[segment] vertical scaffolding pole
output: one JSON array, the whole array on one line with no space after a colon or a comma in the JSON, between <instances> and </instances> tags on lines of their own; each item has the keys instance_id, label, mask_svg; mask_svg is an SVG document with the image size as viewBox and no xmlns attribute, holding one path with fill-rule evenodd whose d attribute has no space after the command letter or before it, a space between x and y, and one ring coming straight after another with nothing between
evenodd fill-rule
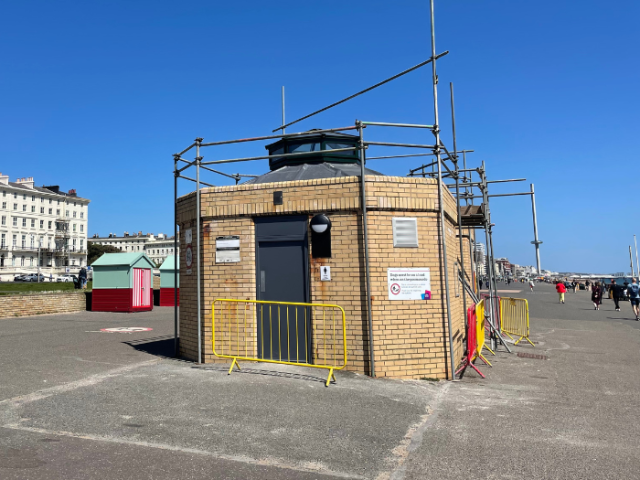
<instances>
[{"instance_id":1,"label":"vertical scaffolding pole","mask_svg":"<svg viewBox=\"0 0 640 480\"><path fill-rule=\"evenodd\" d=\"M453 146L453 158L455 170L456 192L456 202L458 221L458 232L460 256L460 264L462 272L462 283L463 317L466 321L467 307L466 297L467 295L467 291L465 287L466 281L465 274L466 272L464 258L464 251L462 221L460 202L460 197L459 178L460 176L458 160L456 134L455 113L454 94L453 83L450 83L451 107L452 126ZM465 339L467 335L467 322L464 320L465 334ZM455 279L455 281L460 281L460 279ZM469 236L469 244L471 240Z\"/></svg>"},{"instance_id":2,"label":"vertical scaffolding pole","mask_svg":"<svg viewBox=\"0 0 640 480\"><path fill-rule=\"evenodd\" d=\"M636 272L640 277L640 265L638 262L638 240L637 242L636 237L634 234L633 238L633 242L636 247Z\"/></svg>"},{"instance_id":3,"label":"vertical scaffolding pole","mask_svg":"<svg viewBox=\"0 0 640 480\"><path fill-rule=\"evenodd\" d=\"M632 252L631 246L629 246L630 263L631 271L631 276L634 277L635 277L634 267L633 263Z\"/></svg>"},{"instance_id":4,"label":"vertical scaffolding pole","mask_svg":"<svg viewBox=\"0 0 640 480\"><path fill-rule=\"evenodd\" d=\"M371 292L368 245L368 226L367 217L366 194L365 165L365 147L363 139L363 130L362 123L356 119L356 124L359 134L359 144L361 172L362 213L363 225L363 236L365 260L366 285L366 289L368 316L369 348L370 364L370 376L375 378L375 360L374 353L373 328L371 298Z\"/></svg>"},{"instance_id":5,"label":"vertical scaffolding pole","mask_svg":"<svg viewBox=\"0 0 640 480\"><path fill-rule=\"evenodd\" d=\"M174 233L174 311L174 357L178 357L179 353L178 336L178 289L178 244L177 221L177 198L178 194L177 190L178 180L178 156L174 156Z\"/></svg>"},{"instance_id":6,"label":"vertical scaffolding pole","mask_svg":"<svg viewBox=\"0 0 640 480\"><path fill-rule=\"evenodd\" d=\"M534 241L530 243L535 244L536 259L538 274L541 275L541 266L539 249L539 245L544 243L538 239L537 223L536 206L535 201L534 184L530 184L531 191L532 211L534 231Z\"/></svg>"},{"instance_id":7,"label":"vertical scaffolding pole","mask_svg":"<svg viewBox=\"0 0 640 480\"><path fill-rule=\"evenodd\" d=\"M446 313L447 317L450 365L451 373L450 380L455 380L455 363L453 347L451 311L450 304L448 267L446 241L446 234L444 214L442 176L442 162L440 154L440 136L438 106L438 96L437 87L438 79L436 71L435 28L434 5L434 0L430 0L431 39L432 61L432 80L434 103L434 123L433 132L435 136L435 146L434 151L437 161L438 183L438 197L443 259L441 263L444 267L444 289L446 304Z\"/></svg>"},{"instance_id":8,"label":"vertical scaffolding pole","mask_svg":"<svg viewBox=\"0 0 640 480\"><path fill-rule=\"evenodd\" d=\"M282 125L286 125L285 118L285 88L286 87L282 86L281 94L282 106ZM285 134L286 132L285 128L283 128L281 133Z\"/></svg>"},{"instance_id":9,"label":"vertical scaffolding pole","mask_svg":"<svg viewBox=\"0 0 640 480\"><path fill-rule=\"evenodd\" d=\"M198 319L197 323L198 359L198 364L202 363L202 359L201 328L202 324L201 317L201 262L200 243L201 239L200 232L200 218L201 214L200 195L200 165L202 158L200 155L200 145L203 139L198 137L196 140L196 253L196 260L197 296L197 313Z\"/></svg>"}]
</instances>

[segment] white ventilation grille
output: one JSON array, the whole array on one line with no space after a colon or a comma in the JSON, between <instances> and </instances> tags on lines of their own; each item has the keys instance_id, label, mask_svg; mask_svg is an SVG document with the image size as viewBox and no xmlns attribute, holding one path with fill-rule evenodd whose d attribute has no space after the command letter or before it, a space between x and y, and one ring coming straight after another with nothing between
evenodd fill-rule
<instances>
[{"instance_id":1,"label":"white ventilation grille","mask_svg":"<svg viewBox=\"0 0 640 480\"><path fill-rule=\"evenodd\" d=\"M401 217L392 219L393 225L393 243L394 247L402 247L417 248L418 246L417 218L411 218Z\"/></svg>"}]
</instances>

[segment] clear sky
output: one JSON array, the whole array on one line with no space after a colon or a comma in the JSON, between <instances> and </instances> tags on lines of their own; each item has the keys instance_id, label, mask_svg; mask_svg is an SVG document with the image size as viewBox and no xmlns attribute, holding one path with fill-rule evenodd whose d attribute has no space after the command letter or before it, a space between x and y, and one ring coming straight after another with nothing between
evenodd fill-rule
<instances>
[{"instance_id":1,"label":"clear sky","mask_svg":"<svg viewBox=\"0 0 640 480\"><path fill-rule=\"evenodd\" d=\"M34 176L37 185L56 184L91 199L89 232L103 235L125 231L172 232L172 155L200 136L209 141L267 134L280 124L280 86L287 86L287 119L297 118L430 57L428 1L235 1L20 1L1 4L0 59L0 135L3 147L0 170L12 178ZM528 190L530 181L536 185L542 268L598 272L628 271L628 247L640 230L634 203L640 180L635 143L640 135L639 2L628 0L607 3L592 1L436 0L437 52L452 52L438 63L442 139L451 146L448 82L454 82L459 148L476 150L467 157L472 167L484 160L493 179L526 177L529 182L495 187L494 193ZM349 125L357 119L396 122L433 123L433 107L429 68L424 68L298 126L301 130ZM535 264L529 197L495 199L492 204L496 254L519 264ZM263 154L263 143L202 151L206 160ZM369 139L429 143L431 133L378 130L366 132ZM406 175L419 159L369 165L387 174ZM229 165L224 171L257 174L268 170L264 162ZM218 184L230 183L217 176L202 179ZM406 152L371 149L370 155Z\"/></svg>"}]
</instances>

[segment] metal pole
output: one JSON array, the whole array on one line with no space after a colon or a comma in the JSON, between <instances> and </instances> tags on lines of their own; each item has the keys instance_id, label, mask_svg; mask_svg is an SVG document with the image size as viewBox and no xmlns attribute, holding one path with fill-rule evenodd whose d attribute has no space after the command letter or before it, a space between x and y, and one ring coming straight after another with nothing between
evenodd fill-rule
<instances>
[{"instance_id":1,"label":"metal pole","mask_svg":"<svg viewBox=\"0 0 640 480\"><path fill-rule=\"evenodd\" d=\"M197 294L197 313L198 319L197 323L198 359L198 364L202 363L201 324L201 288L200 251L200 200L200 163L202 159L200 156L200 145L202 141L202 138L197 138L196 141L196 253L196 262Z\"/></svg>"},{"instance_id":2,"label":"metal pole","mask_svg":"<svg viewBox=\"0 0 640 480\"><path fill-rule=\"evenodd\" d=\"M178 309L178 270L177 272L178 264L178 240L177 217L177 199L178 193L177 189L178 183L178 178L179 174L177 172L178 156L174 156L174 264L175 262L174 269L174 357L179 357L179 347L178 340L179 336L178 327L179 316Z\"/></svg>"},{"instance_id":3,"label":"metal pole","mask_svg":"<svg viewBox=\"0 0 640 480\"><path fill-rule=\"evenodd\" d=\"M281 94L282 104L282 125L285 125L285 88L286 87L282 86ZM282 133L285 134L286 132L285 128L283 127L282 129Z\"/></svg>"},{"instance_id":4,"label":"metal pole","mask_svg":"<svg viewBox=\"0 0 640 480\"><path fill-rule=\"evenodd\" d=\"M637 242L636 237L634 234L633 239L633 243L635 244L636 248L636 272L640 277L640 265L638 262L638 240Z\"/></svg>"},{"instance_id":5,"label":"metal pole","mask_svg":"<svg viewBox=\"0 0 640 480\"><path fill-rule=\"evenodd\" d=\"M630 263L631 269L631 276L633 277L635 276L634 269L631 246L629 246Z\"/></svg>"},{"instance_id":6,"label":"metal pole","mask_svg":"<svg viewBox=\"0 0 640 480\"><path fill-rule=\"evenodd\" d=\"M37 283L40 283L40 275L41 271L40 266L40 261L41 249L42 237L40 237L39 240L38 247L37 266ZM635 239L635 234L634 237Z\"/></svg>"},{"instance_id":7,"label":"metal pole","mask_svg":"<svg viewBox=\"0 0 640 480\"><path fill-rule=\"evenodd\" d=\"M532 242L535 246L536 258L538 273L538 275L542 275L541 270L541 266L539 249L539 245L543 243L538 238L536 209L534 188L534 184L530 184L531 191L532 209L533 220L534 232L534 241Z\"/></svg>"},{"instance_id":8,"label":"metal pole","mask_svg":"<svg viewBox=\"0 0 640 480\"><path fill-rule=\"evenodd\" d=\"M473 287L474 292L478 292L477 285L477 268L475 260L475 231L474 234L473 244L472 246L471 233L471 228L468 228L469 245L472 277ZM463 151L463 167L466 171L466 151ZM466 172L465 174L465 195L469 193L469 188L466 184ZM465 197L465 203L468 207L469 203L469 199ZM469 181L471 181L471 172L470 177ZM473 200L471 200L471 204L473 204Z\"/></svg>"},{"instance_id":9,"label":"metal pole","mask_svg":"<svg viewBox=\"0 0 640 480\"><path fill-rule=\"evenodd\" d=\"M466 283L465 273L466 273L464 258L464 251L462 222L462 218L460 205L459 176L458 170L459 168L457 154L453 154L453 160L456 174L455 178L456 182L456 205L457 209L458 223L460 258L460 264L463 278L462 279L463 286L462 287L463 313L465 336L466 337L468 328L466 320L467 310L467 303L466 301L467 291L464 286ZM453 83L450 83L451 105L452 126L453 146L454 153L457 149L454 96ZM460 279L456 279L453 281L460 281ZM469 244L471 241L470 236L469 238Z\"/></svg>"},{"instance_id":10,"label":"metal pole","mask_svg":"<svg viewBox=\"0 0 640 480\"><path fill-rule=\"evenodd\" d=\"M438 197L443 259L441 263L444 267L444 289L446 305L448 332L450 364L451 371L450 380L455 380L455 363L453 347L452 326L449 292L448 264L447 259L446 236L443 199L442 174L442 163L440 153L440 140L437 85L438 81L436 70L435 35L434 0L430 0L431 45L432 55L432 84L434 104L434 125L433 132L435 136L435 144L434 151L437 160L438 176Z\"/></svg>"},{"instance_id":11,"label":"metal pole","mask_svg":"<svg viewBox=\"0 0 640 480\"><path fill-rule=\"evenodd\" d=\"M368 319L370 366L370 373L371 377L375 377L375 361L373 335L373 325L371 299L371 290L369 262L368 239L368 225L367 218L366 195L365 164L365 147L363 139L363 127L361 121L356 121L356 126L358 127L361 171L362 212L363 224L363 236L365 259L366 288L368 315Z\"/></svg>"}]
</instances>

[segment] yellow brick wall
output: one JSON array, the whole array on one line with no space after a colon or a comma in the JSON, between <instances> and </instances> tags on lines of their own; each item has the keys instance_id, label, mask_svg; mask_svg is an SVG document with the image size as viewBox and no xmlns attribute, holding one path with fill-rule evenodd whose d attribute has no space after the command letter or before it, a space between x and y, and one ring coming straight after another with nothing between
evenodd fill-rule
<instances>
[{"instance_id":1,"label":"yellow brick wall","mask_svg":"<svg viewBox=\"0 0 640 480\"><path fill-rule=\"evenodd\" d=\"M67 292L63 293L45 293L21 295L10 295L0 296L0 318L29 316L47 314L56 314L86 311L86 296L85 292Z\"/></svg>"},{"instance_id":2,"label":"yellow brick wall","mask_svg":"<svg viewBox=\"0 0 640 480\"><path fill-rule=\"evenodd\" d=\"M216 298L255 299L255 231L253 217L267 215L328 213L332 221L332 259L313 259L310 254L311 302L339 304L347 314L348 369L365 373L369 372L368 331L362 219L360 208L361 189L359 177L338 178L202 189L201 198L202 232L202 333L203 361L215 361L211 347L211 302ZM431 179L397 177L371 176L367 178L367 203L369 214L369 238L376 369L377 376L412 378L445 378L448 374L448 334L440 271L439 222L436 181ZM454 199L445 188L448 260L452 316L456 363L460 363L463 353L464 328L461 296L456 297L457 270L455 263L459 255ZM431 267L433 299L429 301L388 301L386 270L390 267ZM197 359L195 260L192 275L185 275L186 263L181 258L180 352L185 358ZM420 248L393 248L392 221L393 216L418 217ZM215 236L239 234L241 241L241 263L215 264ZM193 249L195 254L195 193L179 199L178 219L181 229L181 254L184 258L184 228L194 227ZM331 266L331 282L320 282L321 265ZM284 205L273 206L273 191L283 190ZM314 345L322 331L316 330ZM457 290L461 295L462 285Z\"/></svg>"}]
</instances>

